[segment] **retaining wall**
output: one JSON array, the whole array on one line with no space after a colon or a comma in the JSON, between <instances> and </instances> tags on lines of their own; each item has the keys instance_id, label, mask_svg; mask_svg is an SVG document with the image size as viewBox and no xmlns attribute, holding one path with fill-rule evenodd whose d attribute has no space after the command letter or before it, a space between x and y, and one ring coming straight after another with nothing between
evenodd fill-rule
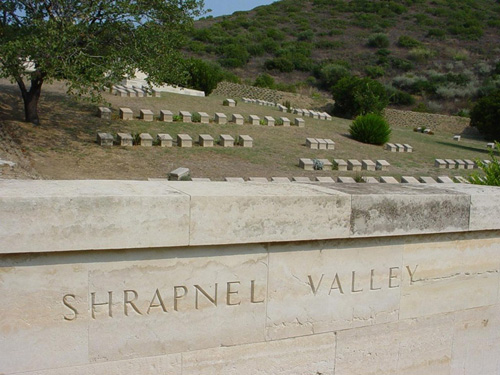
<instances>
[{"instance_id":1,"label":"retaining wall","mask_svg":"<svg viewBox=\"0 0 500 375\"><path fill-rule=\"evenodd\" d=\"M274 184L214 182L54 181L2 181L0 190L0 374L56 375L63 374L284 374L498 374L500 353L500 188L462 185L420 186L353 184Z\"/></svg>"}]
</instances>

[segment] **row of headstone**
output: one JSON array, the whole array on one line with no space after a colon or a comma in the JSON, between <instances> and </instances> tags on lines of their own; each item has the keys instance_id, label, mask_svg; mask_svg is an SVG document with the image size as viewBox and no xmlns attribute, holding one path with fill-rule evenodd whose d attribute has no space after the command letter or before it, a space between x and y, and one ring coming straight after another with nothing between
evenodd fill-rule
<instances>
[{"instance_id":1,"label":"row of headstone","mask_svg":"<svg viewBox=\"0 0 500 375\"><path fill-rule=\"evenodd\" d=\"M263 106L277 107L279 111L284 112L288 112L299 115L297 116L310 117L316 119L332 121L332 117L326 112L322 112L306 109L302 109L291 107L290 108L286 106L276 103L258 99L242 98L243 103L252 103L257 104Z\"/></svg>"},{"instance_id":2,"label":"row of headstone","mask_svg":"<svg viewBox=\"0 0 500 375\"><path fill-rule=\"evenodd\" d=\"M386 143L385 145L385 149L391 152L406 152L410 153L413 152L413 147L408 144L403 144L395 143L397 144L390 143Z\"/></svg>"},{"instance_id":3,"label":"row of headstone","mask_svg":"<svg viewBox=\"0 0 500 375\"><path fill-rule=\"evenodd\" d=\"M122 146L134 146L134 139L130 133L117 133L116 143L113 136L109 133L99 132L97 135L97 143L102 146L112 146L115 144ZM224 147L232 147L235 145L239 145L243 147L249 148L253 147L253 139L247 135L237 135L236 141L231 135L221 134L218 141L218 144ZM177 134L176 143L178 147L189 148L193 146L193 138L187 134ZM168 134L158 134L155 143L156 144L161 147L173 147L174 139ZM217 143L212 136L208 134L199 134L198 143L201 147L213 147ZM154 138L148 133L140 133L137 141L139 146L149 147L153 146Z\"/></svg>"},{"instance_id":4,"label":"row of headstone","mask_svg":"<svg viewBox=\"0 0 500 375\"><path fill-rule=\"evenodd\" d=\"M435 159L434 166L441 169L473 169L478 168L478 166L476 162L466 159L465 160L459 159ZM484 160L485 165L491 162L488 160Z\"/></svg>"},{"instance_id":5,"label":"row of headstone","mask_svg":"<svg viewBox=\"0 0 500 375\"><path fill-rule=\"evenodd\" d=\"M161 97L161 92L151 88L135 86L129 87L121 85L113 85L110 92L114 95L122 97Z\"/></svg>"},{"instance_id":6,"label":"row of headstone","mask_svg":"<svg viewBox=\"0 0 500 375\"><path fill-rule=\"evenodd\" d=\"M299 158L299 167L305 170L318 170L359 171L363 170L372 171L378 170L382 171L387 169L390 165L386 160L376 160L376 162L369 160L362 160L362 162L354 159L350 159L346 161L342 159L333 159L333 163L327 159L319 159Z\"/></svg>"},{"instance_id":7,"label":"row of headstone","mask_svg":"<svg viewBox=\"0 0 500 375\"><path fill-rule=\"evenodd\" d=\"M335 148L335 143L334 141L330 139L314 138L306 138L306 142L305 143L306 147L310 148L311 149L330 150L334 150Z\"/></svg>"}]
</instances>

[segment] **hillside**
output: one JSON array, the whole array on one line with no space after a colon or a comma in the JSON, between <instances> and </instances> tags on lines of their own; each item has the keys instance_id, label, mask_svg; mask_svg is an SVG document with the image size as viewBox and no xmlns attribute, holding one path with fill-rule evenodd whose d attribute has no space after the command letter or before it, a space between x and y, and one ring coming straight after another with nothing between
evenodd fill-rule
<instances>
[{"instance_id":1,"label":"hillside","mask_svg":"<svg viewBox=\"0 0 500 375\"><path fill-rule=\"evenodd\" d=\"M347 73L375 78L385 84L395 95L393 104L423 111L457 114L466 114L472 99L500 85L499 46L500 4L493 0L407 0L403 1L361 0L344 1L320 0L282 0L267 6L262 6L248 12L237 12L230 16L204 18L196 22L187 50L189 54L200 59L216 61L223 67L235 74L246 84L254 84L256 79L265 72L273 78L277 89L296 91L314 88L327 92L339 77ZM266 87L269 83L261 78L259 84ZM413 95L413 100L397 90Z\"/></svg>"}]
</instances>

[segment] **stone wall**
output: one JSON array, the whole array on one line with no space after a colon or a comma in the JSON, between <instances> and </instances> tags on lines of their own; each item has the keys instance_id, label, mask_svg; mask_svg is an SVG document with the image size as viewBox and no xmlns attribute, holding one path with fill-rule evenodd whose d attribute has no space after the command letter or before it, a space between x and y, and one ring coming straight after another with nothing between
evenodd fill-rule
<instances>
[{"instance_id":1,"label":"stone wall","mask_svg":"<svg viewBox=\"0 0 500 375\"><path fill-rule=\"evenodd\" d=\"M425 127L437 131L441 130L458 134L476 133L476 129L470 127L470 119L456 116L450 116L435 114L390 109L386 109L384 115L391 126L412 128L419 127Z\"/></svg>"},{"instance_id":2,"label":"stone wall","mask_svg":"<svg viewBox=\"0 0 500 375\"><path fill-rule=\"evenodd\" d=\"M270 89L251 86L239 84L228 82L220 82L215 90L210 95L224 96L230 98L240 98L244 97L254 99L259 99L277 103L281 103L283 98L283 94L278 91Z\"/></svg>"},{"instance_id":3,"label":"stone wall","mask_svg":"<svg viewBox=\"0 0 500 375\"><path fill-rule=\"evenodd\" d=\"M60 181L4 181L0 182L0 368L2 374L54 375L119 374L303 374L358 375L381 374L498 374L500 369L500 192L499 188L464 185L427 186L324 184L273 184L214 182Z\"/></svg>"}]
</instances>

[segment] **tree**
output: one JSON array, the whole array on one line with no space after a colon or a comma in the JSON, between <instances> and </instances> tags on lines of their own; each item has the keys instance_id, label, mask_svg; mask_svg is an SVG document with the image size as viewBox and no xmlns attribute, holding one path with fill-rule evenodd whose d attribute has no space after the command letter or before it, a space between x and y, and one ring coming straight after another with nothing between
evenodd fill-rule
<instances>
[{"instance_id":1,"label":"tree","mask_svg":"<svg viewBox=\"0 0 500 375\"><path fill-rule=\"evenodd\" d=\"M39 124L38 103L43 83L55 79L66 80L68 93L98 99L99 93L112 83L120 81L124 75L133 75L136 68L149 74L150 83L161 83L184 84L187 74L179 48L184 36L194 17L202 13L203 0L37 0L1 0L0 5L0 77L10 78L18 84L24 103L26 121ZM26 81L30 81L29 89Z\"/></svg>"},{"instance_id":2,"label":"tree","mask_svg":"<svg viewBox=\"0 0 500 375\"><path fill-rule=\"evenodd\" d=\"M489 163L480 160L476 160L476 163L480 169L484 172L484 176L480 176L478 173L474 173L469 177L469 181L473 184L485 185L496 186L500 186L500 160L495 157L492 149L490 152L490 157L491 159ZM500 142L495 142L496 151L500 154Z\"/></svg>"},{"instance_id":3,"label":"tree","mask_svg":"<svg viewBox=\"0 0 500 375\"><path fill-rule=\"evenodd\" d=\"M470 113L471 121L470 125L475 127L489 140L495 140L500 141L500 90L498 90L478 100Z\"/></svg>"},{"instance_id":4,"label":"tree","mask_svg":"<svg viewBox=\"0 0 500 375\"><path fill-rule=\"evenodd\" d=\"M382 84L370 78L361 78L354 76L348 76L339 80L332 90L333 97L335 101L334 110L335 115L347 118L352 118L359 115L364 115L370 113L375 113L380 114L389 102L388 96L386 90Z\"/></svg>"}]
</instances>

